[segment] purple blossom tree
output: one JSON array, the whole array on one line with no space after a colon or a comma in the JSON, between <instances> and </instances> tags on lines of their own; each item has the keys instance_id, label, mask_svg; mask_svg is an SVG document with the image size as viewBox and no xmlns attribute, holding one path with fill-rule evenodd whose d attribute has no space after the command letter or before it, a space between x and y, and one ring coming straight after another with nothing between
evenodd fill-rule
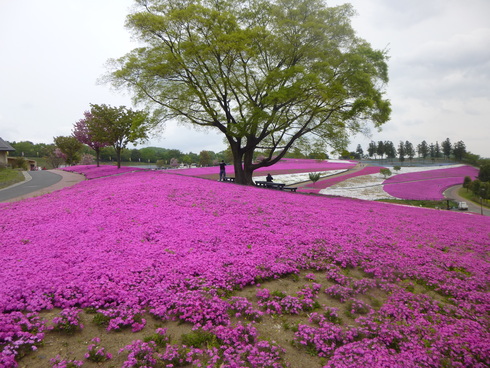
<instances>
[{"instance_id":1,"label":"purple blossom tree","mask_svg":"<svg viewBox=\"0 0 490 368\"><path fill-rule=\"evenodd\" d=\"M97 167L99 167L100 157L100 149L109 145L109 142L102 142L94 139L94 129L98 128L103 129L103 127L97 125L97 122L94 117L90 111L84 111L84 118L76 122L73 129L72 133L75 138L80 142L88 146L94 150L96 154L96 161Z\"/></svg>"}]
</instances>

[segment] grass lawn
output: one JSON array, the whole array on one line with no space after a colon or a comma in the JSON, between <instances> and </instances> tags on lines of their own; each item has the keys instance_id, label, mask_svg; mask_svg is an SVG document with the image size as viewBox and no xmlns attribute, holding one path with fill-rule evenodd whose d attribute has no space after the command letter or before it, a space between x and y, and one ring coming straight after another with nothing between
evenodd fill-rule
<instances>
[{"instance_id":1,"label":"grass lawn","mask_svg":"<svg viewBox=\"0 0 490 368\"><path fill-rule=\"evenodd\" d=\"M441 208L446 209L448 204L447 200L434 201L428 200L408 200L388 199L379 200L382 202L401 204L419 207L432 208ZM449 201L449 206L452 207L457 207L457 203L453 201Z\"/></svg>"},{"instance_id":2,"label":"grass lawn","mask_svg":"<svg viewBox=\"0 0 490 368\"><path fill-rule=\"evenodd\" d=\"M24 180L24 177L21 171L10 169L0 169L0 189L5 188L16 183L20 182Z\"/></svg>"}]
</instances>

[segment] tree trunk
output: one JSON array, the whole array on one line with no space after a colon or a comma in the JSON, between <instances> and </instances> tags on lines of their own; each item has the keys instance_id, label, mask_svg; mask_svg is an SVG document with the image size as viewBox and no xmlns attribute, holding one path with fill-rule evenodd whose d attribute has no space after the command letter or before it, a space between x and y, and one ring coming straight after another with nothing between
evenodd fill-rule
<instances>
[{"instance_id":1,"label":"tree trunk","mask_svg":"<svg viewBox=\"0 0 490 368\"><path fill-rule=\"evenodd\" d=\"M255 185L252 178L253 172L251 166L253 162L253 150L246 151L240 147L241 141L235 141L231 138L228 139L231 149L233 156L233 162L235 174L235 183L243 185Z\"/></svg>"},{"instance_id":2,"label":"tree trunk","mask_svg":"<svg viewBox=\"0 0 490 368\"><path fill-rule=\"evenodd\" d=\"M120 169L121 165L121 147L116 147L116 152L117 164L117 168Z\"/></svg>"},{"instance_id":3,"label":"tree trunk","mask_svg":"<svg viewBox=\"0 0 490 368\"><path fill-rule=\"evenodd\" d=\"M95 147L96 159L96 164L98 168L100 165L100 149L98 146L96 149Z\"/></svg>"}]
</instances>

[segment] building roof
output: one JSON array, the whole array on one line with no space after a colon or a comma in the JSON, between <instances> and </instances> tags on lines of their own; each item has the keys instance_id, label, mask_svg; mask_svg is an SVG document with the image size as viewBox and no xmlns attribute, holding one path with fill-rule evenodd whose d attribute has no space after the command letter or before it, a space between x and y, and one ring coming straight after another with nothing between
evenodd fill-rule
<instances>
[{"instance_id":1,"label":"building roof","mask_svg":"<svg viewBox=\"0 0 490 368\"><path fill-rule=\"evenodd\" d=\"M15 151L15 150L10 144L6 142L1 138L0 139L0 151Z\"/></svg>"}]
</instances>

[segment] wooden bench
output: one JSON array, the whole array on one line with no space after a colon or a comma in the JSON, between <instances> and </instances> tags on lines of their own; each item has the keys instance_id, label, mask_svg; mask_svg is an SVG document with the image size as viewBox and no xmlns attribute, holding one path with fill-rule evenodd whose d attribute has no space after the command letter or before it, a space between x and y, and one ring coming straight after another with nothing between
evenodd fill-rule
<instances>
[{"instance_id":1,"label":"wooden bench","mask_svg":"<svg viewBox=\"0 0 490 368\"><path fill-rule=\"evenodd\" d=\"M297 187L285 187L281 189L285 191L295 192L297 191Z\"/></svg>"},{"instance_id":2,"label":"wooden bench","mask_svg":"<svg viewBox=\"0 0 490 368\"><path fill-rule=\"evenodd\" d=\"M282 190L284 189L285 185L284 183L278 183L263 181L255 181L255 185L260 187L267 188Z\"/></svg>"},{"instance_id":3,"label":"wooden bench","mask_svg":"<svg viewBox=\"0 0 490 368\"><path fill-rule=\"evenodd\" d=\"M224 177L224 181L227 182L235 182L235 178L233 177Z\"/></svg>"}]
</instances>

